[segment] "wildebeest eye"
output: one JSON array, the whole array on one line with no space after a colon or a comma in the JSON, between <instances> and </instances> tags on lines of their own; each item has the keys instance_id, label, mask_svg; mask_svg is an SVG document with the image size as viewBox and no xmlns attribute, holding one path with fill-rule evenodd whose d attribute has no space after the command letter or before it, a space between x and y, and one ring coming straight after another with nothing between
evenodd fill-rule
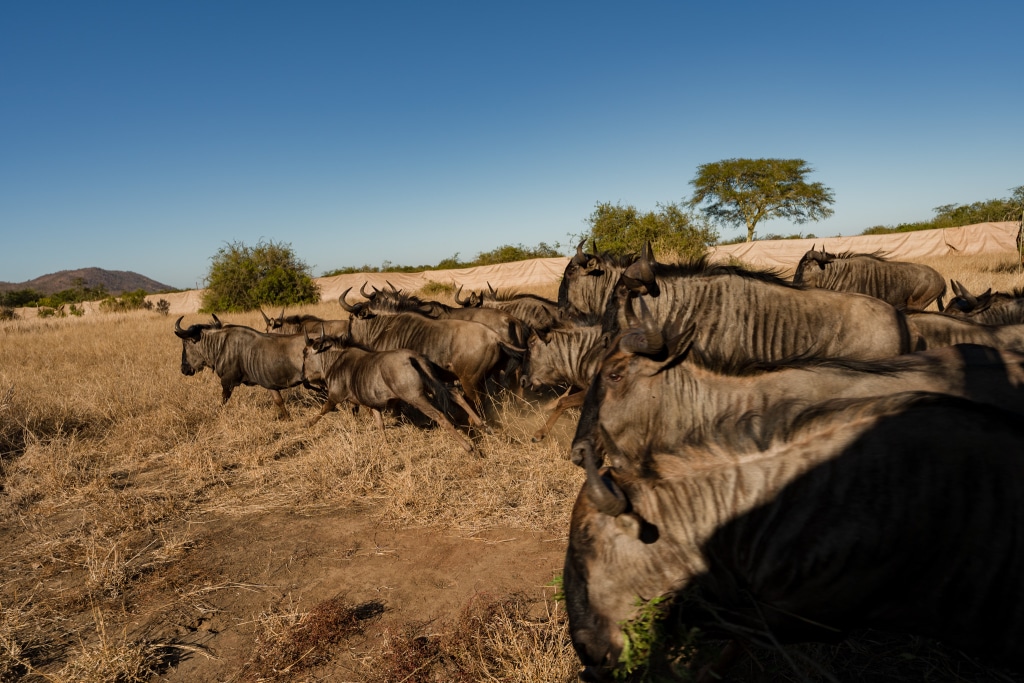
<instances>
[{"instance_id":1,"label":"wildebeest eye","mask_svg":"<svg viewBox=\"0 0 1024 683\"><path fill-rule=\"evenodd\" d=\"M612 372L614 373L609 373L608 378L609 380L613 382L617 382L621 380L622 379L622 375L617 373Z\"/></svg>"}]
</instances>

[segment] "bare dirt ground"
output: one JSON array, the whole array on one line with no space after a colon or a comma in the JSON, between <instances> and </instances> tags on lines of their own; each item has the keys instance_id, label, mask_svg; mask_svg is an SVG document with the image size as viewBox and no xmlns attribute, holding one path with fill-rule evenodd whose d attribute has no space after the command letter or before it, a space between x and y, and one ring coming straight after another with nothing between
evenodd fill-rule
<instances>
[{"instance_id":1,"label":"bare dirt ground","mask_svg":"<svg viewBox=\"0 0 1024 683\"><path fill-rule=\"evenodd\" d=\"M152 631L152 640L194 645L203 650L186 657L159 680L182 682L227 681L244 677L253 651L257 615L308 611L317 604L340 597L348 604L379 606L368 631L354 642L346 642L338 657L308 675L318 680L361 681L363 673L353 660L378 647L383 634L418 627L425 635L442 628L476 597L496 597L523 590L536 596L552 595L551 579L562 570L564 540L522 531L494 529L469 537L423 529L384 529L364 515L341 512L306 517L280 513L260 515L252 518L211 520L196 541L196 552L169 573L156 579L145 604L136 608L144 617L139 626ZM196 593L196 610L164 615L161 606L184 590Z\"/></svg>"}]
</instances>

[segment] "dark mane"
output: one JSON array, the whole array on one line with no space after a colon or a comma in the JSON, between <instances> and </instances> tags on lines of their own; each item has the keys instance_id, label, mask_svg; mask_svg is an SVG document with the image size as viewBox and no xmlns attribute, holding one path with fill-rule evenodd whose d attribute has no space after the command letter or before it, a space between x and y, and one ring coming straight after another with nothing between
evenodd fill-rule
<instances>
[{"instance_id":1,"label":"dark mane","mask_svg":"<svg viewBox=\"0 0 1024 683\"><path fill-rule=\"evenodd\" d=\"M1009 299L1013 299L1024 298L1024 287L1016 287L1010 292L994 292L990 295L992 298Z\"/></svg>"},{"instance_id":2,"label":"dark mane","mask_svg":"<svg viewBox=\"0 0 1024 683\"><path fill-rule=\"evenodd\" d=\"M793 287L793 283L783 278L779 269L750 269L734 265L709 263L706 254L696 259L681 263L671 264L655 263L655 270L656 276L676 277L686 277L728 275L733 275L754 280Z\"/></svg>"},{"instance_id":3,"label":"dark mane","mask_svg":"<svg viewBox=\"0 0 1024 683\"><path fill-rule=\"evenodd\" d=\"M306 322L324 322L324 320L315 315L307 314L300 315L290 315L280 319L283 324L302 324Z\"/></svg>"},{"instance_id":4,"label":"dark mane","mask_svg":"<svg viewBox=\"0 0 1024 683\"><path fill-rule=\"evenodd\" d=\"M524 299L529 299L548 304L554 304L555 302L542 296L530 293L520 293L513 290L509 290L506 292L500 292L491 300L507 302Z\"/></svg>"},{"instance_id":5,"label":"dark mane","mask_svg":"<svg viewBox=\"0 0 1024 683\"><path fill-rule=\"evenodd\" d=\"M888 259L886 252L881 250L870 253L864 253L849 251L834 254L827 252L825 252L827 256L838 260L845 259L849 259L857 257L867 258L879 261L887 261Z\"/></svg>"}]
</instances>

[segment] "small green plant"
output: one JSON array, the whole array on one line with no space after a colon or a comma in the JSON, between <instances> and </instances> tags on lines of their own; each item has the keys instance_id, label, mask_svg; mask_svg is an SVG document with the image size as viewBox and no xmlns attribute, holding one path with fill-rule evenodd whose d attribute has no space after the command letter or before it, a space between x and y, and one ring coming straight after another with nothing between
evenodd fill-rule
<instances>
[{"instance_id":1,"label":"small green plant","mask_svg":"<svg viewBox=\"0 0 1024 683\"><path fill-rule=\"evenodd\" d=\"M420 289L420 293L429 296L435 296L439 294L452 294L454 291L454 286L449 283L443 283L435 281L429 281Z\"/></svg>"},{"instance_id":2,"label":"small green plant","mask_svg":"<svg viewBox=\"0 0 1024 683\"><path fill-rule=\"evenodd\" d=\"M661 626L667 614L662 606L665 597L657 597L645 602L638 599L636 605L641 609L636 616L620 625L623 633L624 644L615 673L616 680L626 680L634 674L649 669L652 655L662 648L664 637Z\"/></svg>"},{"instance_id":3,"label":"small green plant","mask_svg":"<svg viewBox=\"0 0 1024 683\"><path fill-rule=\"evenodd\" d=\"M552 580L546 585L555 588L555 592L552 598L555 602L565 602L565 597L563 581L563 576L559 574L552 578Z\"/></svg>"},{"instance_id":4,"label":"small green plant","mask_svg":"<svg viewBox=\"0 0 1024 683\"><path fill-rule=\"evenodd\" d=\"M156 311L162 315L167 316L170 310L170 305L168 301L162 298L157 301L156 307Z\"/></svg>"},{"instance_id":5,"label":"small green plant","mask_svg":"<svg viewBox=\"0 0 1024 683\"><path fill-rule=\"evenodd\" d=\"M3 306L0 309L0 321L13 320L17 319L17 315L13 307Z\"/></svg>"},{"instance_id":6,"label":"small green plant","mask_svg":"<svg viewBox=\"0 0 1024 683\"><path fill-rule=\"evenodd\" d=\"M689 682L697 679L694 673L703 664L713 660L715 648L707 642L702 631L696 627L689 627L681 623L664 596L647 601L637 600L638 613L635 617L620 624L624 638L624 646L619 658L618 665L613 674L616 680L627 680L636 683L653 683L664 680Z\"/></svg>"}]
</instances>

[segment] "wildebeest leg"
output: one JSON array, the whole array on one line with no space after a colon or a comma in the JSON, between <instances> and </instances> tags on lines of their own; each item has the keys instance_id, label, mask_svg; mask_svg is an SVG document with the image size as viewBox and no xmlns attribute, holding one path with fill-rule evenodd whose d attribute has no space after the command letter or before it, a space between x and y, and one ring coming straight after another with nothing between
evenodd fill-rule
<instances>
[{"instance_id":1,"label":"wildebeest leg","mask_svg":"<svg viewBox=\"0 0 1024 683\"><path fill-rule=\"evenodd\" d=\"M441 411L438 410L426 400L409 402L421 412L449 432L469 454L476 452L475 446L461 433L454 426Z\"/></svg>"},{"instance_id":2,"label":"wildebeest leg","mask_svg":"<svg viewBox=\"0 0 1024 683\"><path fill-rule=\"evenodd\" d=\"M570 387L569 391L554 402L552 411L544 425L532 436L532 441L537 442L541 441L547 434L564 411L569 408L582 406L586 395L582 390L575 393L569 393L574 389Z\"/></svg>"},{"instance_id":3,"label":"wildebeest leg","mask_svg":"<svg viewBox=\"0 0 1024 683\"><path fill-rule=\"evenodd\" d=\"M307 426L311 427L317 423L324 415L333 410L337 407L335 403L329 398L328 398L323 405L321 410L319 414L310 421Z\"/></svg>"},{"instance_id":4,"label":"wildebeest leg","mask_svg":"<svg viewBox=\"0 0 1024 683\"><path fill-rule=\"evenodd\" d=\"M382 431L384 430L384 425L382 413L380 410L373 408L372 413L376 424L378 428Z\"/></svg>"},{"instance_id":5,"label":"wildebeest leg","mask_svg":"<svg viewBox=\"0 0 1024 683\"><path fill-rule=\"evenodd\" d=\"M449 394L454 402L462 408L466 413L468 417L470 425L474 427L482 427L483 423L480 417L473 409L458 390L453 388L449 390Z\"/></svg>"},{"instance_id":6,"label":"wildebeest leg","mask_svg":"<svg viewBox=\"0 0 1024 683\"><path fill-rule=\"evenodd\" d=\"M291 418L289 411L285 408L284 400L279 390L270 390L270 392L274 402L278 409L280 418L286 420L290 420Z\"/></svg>"},{"instance_id":7,"label":"wildebeest leg","mask_svg":"<svg viewBox=\"0 0 1024 683\"><path fill-rule=\"evenodd\" d=\"M482 407L481 399L477 389L479 383L465 381L464 377L459 377L459 379L465 399L472 407L478 416L482 417L484 414Z\"/></svg>"},{"instance_id":8,"label":"wildebeest leg","mask_svg":"<svg viewBox=\"0 0 1024 683\"><path fill-rule=\"evenodd\" d=\"M226 404L232 394L234 385L226 382L222 382L222 405Z\"/></svg>"}]
</instances>

